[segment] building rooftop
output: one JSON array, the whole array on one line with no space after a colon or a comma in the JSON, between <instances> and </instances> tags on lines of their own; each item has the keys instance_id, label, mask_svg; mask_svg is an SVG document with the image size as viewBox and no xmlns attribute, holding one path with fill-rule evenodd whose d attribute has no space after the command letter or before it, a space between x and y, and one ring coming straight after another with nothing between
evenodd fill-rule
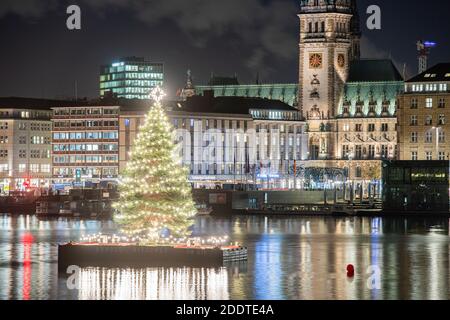
<instances>
[{"instance_id":1,"label":"building rooftop","mask_svg":"<svg viewBox=\"0 0 450 320\"><path fill-rule=\"evenodd\" d=\"M42 99L34 98L12 97L0 97L0 108L4 108L27 109L34 109L49 110L53 107L64 107L75 106L78 104L82 103L81 101L77 102L69 100L60 100Z\"/></svg>"},{"instance_id":2,"label":"building rooftop","mask_svg":"<svg viewBox=\"0 0 450 320\"><path fill-rule=\"evenodd\" d=\"M440 63L430 68L424 72L415 76L406 82L410 83L413 82L429 82L446 81L450 81L450 63Z\"/></svg>"},{"instance_id":3,"label":"building rooftop","mask_svg":"<svg viewBox=\"0 0 450 320\"><path fill-rule=\"evenodd\" d=\"M189 98L184 102L180 102L181 108L175 109L179 111L191 112L212 113L235 114L249 114L251 109L260 109L282 111L299 111L295 108L290 106L289 105L278 100L274 100L259 98L235 97L214 97L211 91L206 91L204 96L194 96Z\"/></svg>"},{"instance_id":4,"label":"building rooftop","mask_svg":"<svg viewBox=\"0 0 450 320\"><path fill-rule=\"evenodd\" d=\"M349 77L347 82L382 82L403 81L403 78L391 60L386 59L382 60L364 59L353 61L350 66Z\"/></svg>"}]
</instances>

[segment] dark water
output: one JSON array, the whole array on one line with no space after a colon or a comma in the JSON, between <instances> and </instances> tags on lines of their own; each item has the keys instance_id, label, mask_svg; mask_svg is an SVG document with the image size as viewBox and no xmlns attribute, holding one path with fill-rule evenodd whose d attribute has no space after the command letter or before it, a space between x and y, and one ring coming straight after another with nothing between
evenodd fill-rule
<instances>
[{"instance_id":1,"label":"dark water","mask_svg":"<svg viewBox=\"0 0 450 320\"><path fill-rule=\"evenodd\" d=\"M57 274L57 243L77 240L80 236L101 231L108 232L114 229L112 222L60 220L44 221L32 216L12 217L0 214L0 299L448 299L450 286L449 239L449 218L327 218L323 217L303 218L281 218L243 217L228 219L201 218L197 220L195 230L196 234L223 235L228 234L232 240L242 242L249 247L249 262L216 269L170 268L124 269L86 268L80 271L78 278L71 282L67 275ZM350 263L355 264L356 275L353 280L346 277L346 266ZM379 271L379 288L373 283L373 270ZM77 284L75 289L68 289L68 283Z\"/></svg>"}]
</instances>

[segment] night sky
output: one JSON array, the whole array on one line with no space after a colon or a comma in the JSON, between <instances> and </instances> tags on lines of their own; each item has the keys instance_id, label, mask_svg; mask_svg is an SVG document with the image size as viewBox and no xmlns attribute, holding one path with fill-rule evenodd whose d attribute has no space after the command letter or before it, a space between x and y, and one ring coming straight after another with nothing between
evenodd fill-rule
<instances>
[{"instance_id":1,"label":"night sky","mask_svg":"<svg viewBox=\"0 0 450 320\"><path fill-rule=\"evenodd\" d=\"M258 72L263 82L272 83L296 82L298 59L298 22L299 0L64 0L1 0L0 5L0 96L16 96L46 98L68 98L74 96L75 81L78 81L78 97L98 97L99 65L113 61L123 56L143 56L152 60L165 63L167 89L171 95L184 85L186 70L191 68L195 84L206 84L212 72L218 75L238 75L240 83L254 83ZM377 58L391 57L401 70L406 62L409 77L417 70L416 41L420 39L437 41L438 45L431 54L430 64L446 61L450 61L450 44L448 35L450 30L450 0L358 0L363 34L362 51L364 57ZM66 7L71 4L80 5L82 12L82 31L69 31L66 27ZM371 31L366 28L366 8L373 3L382 8L382 31Z\"/></svg>"}]
</instances>

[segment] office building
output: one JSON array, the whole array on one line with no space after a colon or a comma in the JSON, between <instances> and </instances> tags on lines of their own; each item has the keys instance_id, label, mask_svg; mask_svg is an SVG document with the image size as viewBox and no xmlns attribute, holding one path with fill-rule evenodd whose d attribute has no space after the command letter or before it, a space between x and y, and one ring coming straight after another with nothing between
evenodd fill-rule
<instances>
[{"instance_id":1,"label":"office building","mask_svg":"<svg viewBox=\"0 0 450 320\"><path fill-rule=\"evenodd\" d=\"M132 57L122 59L109 65L105 65L101 67L100 78L100 97L114 96L118 98L135 99L148 99L149 94L152 89L157 86L163 86L164 80L164 67L162 63L156 63L148 61L143 58Z\"/></svg>"},{"instance_id":2,"label":"office building","mask_svg":"<svg viewBox=\"0 0 450 320\"><path fill-rule=\"evenodd\" d=\"M405 84L405 93L399 96L398 124L399 144L399 158L402 160L450 160L450 147L448 140L450 137L450 68L450 63L441 63L434 66L409 80Z\"/></svg>"},{"instance_id":3,"label":"office building","mask_svg":"<svg viewBox=\"0 0 450 320\"><path fill-rule=\"evenodd\" d=\"M11 191L23 191L32 188L48 188L51 183L51 134L52 127L50 106L58 104L63 104L63 102L38 99L18 98L0 98L0 194L6 195Z\"/></svg>"}]
</instances>

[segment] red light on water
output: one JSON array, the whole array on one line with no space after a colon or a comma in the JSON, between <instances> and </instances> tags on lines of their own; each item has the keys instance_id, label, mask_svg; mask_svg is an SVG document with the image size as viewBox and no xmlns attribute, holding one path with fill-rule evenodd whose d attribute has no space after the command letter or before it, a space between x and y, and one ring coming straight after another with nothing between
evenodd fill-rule
<instances>
[{"instance_id":1,"label":"red light on water","mask_svg":"<svg viewBox=\"0 0 450 320\"><path fill-rule=\"evenodd\" d=\"M33 243L34 239L33 235L31 233L27 233L23 235L21 239L22 243L26 244L30 244Z\"/></svg>"},{"instance_id":2,"label":"red light on water","mask_svg":"<svg viewBox=\"0 0 450 320\"><path fill-rule=\"evenodd\" d=\"M31 265L32 261L32 245L34 241L34 236L30 233L26 233L20 238L24 246L23 267L23 289L22 287L23 300L30 300L31 294L31 289L32 267Z\"/></svg>"}]
</instances>

